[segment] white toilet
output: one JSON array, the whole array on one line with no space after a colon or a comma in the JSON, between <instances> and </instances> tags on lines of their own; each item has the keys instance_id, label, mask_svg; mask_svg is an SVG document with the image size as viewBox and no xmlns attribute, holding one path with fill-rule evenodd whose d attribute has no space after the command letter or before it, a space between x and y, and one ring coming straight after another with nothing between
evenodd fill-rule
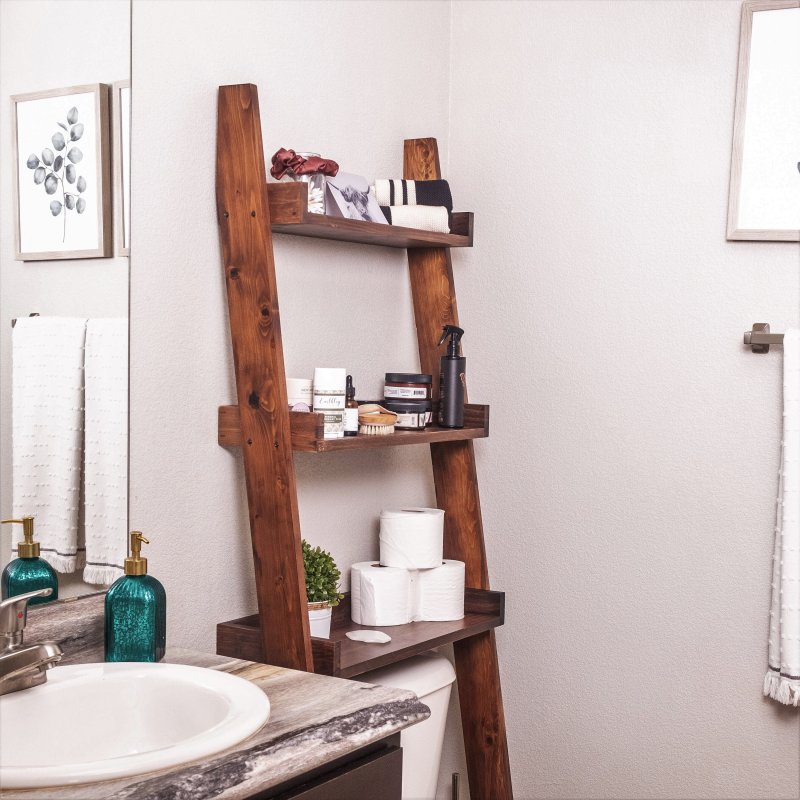
<instances>
[{"instance_id":1,"label":"white toilet","mask_svg":"<svg viewBox=\"0 0 800 800\"><path fill-rule=\"evenodd\" d=\"M426 654L409 658L397 664L360 675L356 680L412 691L431 710L431 716L426 720L401 731L401 742L403 757L402 800L431 800L435 799L451 687L455 679L455 672L449 660L442 656L433 654Z\"/></svg>"}]
</instances>

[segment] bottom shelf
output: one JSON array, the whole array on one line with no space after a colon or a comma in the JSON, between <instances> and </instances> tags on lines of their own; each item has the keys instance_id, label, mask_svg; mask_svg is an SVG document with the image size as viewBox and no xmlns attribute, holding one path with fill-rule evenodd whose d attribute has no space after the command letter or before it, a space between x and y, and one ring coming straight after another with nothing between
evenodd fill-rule
<instances>
[{"instance_id":1,"label":"bottom shelf","mask_svg":"<svg viewBox=\"0 0 800 800\"><path fill-rule=\"evenodd\" d=\"M505 594L501 592L468 588L465 592L465 617L460 620L441 622L416 622L405 625L380 628L392 637L391 643L379 644L352 641L345 636L348 631L374 628L355 624L350 617L350 599L349 595L334 609L330 639L311 638L315 673L348 678L397 662L430 649L484 632L503 624ZM217 624L217 654L226 656L265 663L258 614Z\"/></svg>"}]
</instances>

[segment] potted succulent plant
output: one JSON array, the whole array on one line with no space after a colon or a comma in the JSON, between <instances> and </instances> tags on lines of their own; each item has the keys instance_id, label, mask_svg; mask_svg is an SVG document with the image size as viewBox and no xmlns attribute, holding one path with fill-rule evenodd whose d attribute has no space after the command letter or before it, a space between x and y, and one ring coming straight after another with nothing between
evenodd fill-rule
<instances>
[{"instance_id":1,"label":"potted succulent plant","mask_svg":"<svg viewBox=\"0 0 800 800\"><path fill-rule=\"evenodd\" d=\"M343 596L338 590L341 574L331 554L317 546L312 548L307 541L302 540L302 548L311 635L323 638L329 638L331 619L331 608L339 604Z\"/></svg>"}]
</instances>

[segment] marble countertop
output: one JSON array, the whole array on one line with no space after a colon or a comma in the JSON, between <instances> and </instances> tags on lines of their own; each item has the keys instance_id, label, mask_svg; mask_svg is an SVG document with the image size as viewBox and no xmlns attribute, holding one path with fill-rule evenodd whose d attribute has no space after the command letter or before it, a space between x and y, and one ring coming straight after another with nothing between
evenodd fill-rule
<instances>
[{"instance_id":1,"label":"marble countertop","mask_svg":"<svg viewBox=\"0 0 800 800\"><path fill-rule=\"evenodd\" d=\"M239 800L298 777L314 769L386 737L428 717L430 711L411 692L297 671L186 650L168 649L165 661L219 669L246 678L259 686L268 695L271 706L270 718L261 730L237 745L214 756L179 767L127 778L90 784L31 790L0 790L0 796L6 800L176 800Z\"/></svg>"}]
</instances>

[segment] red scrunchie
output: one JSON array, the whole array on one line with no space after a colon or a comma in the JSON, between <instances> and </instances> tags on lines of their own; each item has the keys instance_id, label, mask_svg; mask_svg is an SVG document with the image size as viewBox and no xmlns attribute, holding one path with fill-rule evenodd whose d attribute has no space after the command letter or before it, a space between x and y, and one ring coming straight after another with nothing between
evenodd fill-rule
<instances>
[{"instance_id":1,"label":"red scrunchie","mask_svg":"<svg viewBox=\"0 0 800 800\"><path fill-rule=\"evenodd\" d=\"M291 149L282 148L273 155L270 173L275 179L279 180L288 172L298 175L321 173L333 177L338 173L339 165L334 161L314 156L306 159Z\"/></svg>"}]
</instances>

